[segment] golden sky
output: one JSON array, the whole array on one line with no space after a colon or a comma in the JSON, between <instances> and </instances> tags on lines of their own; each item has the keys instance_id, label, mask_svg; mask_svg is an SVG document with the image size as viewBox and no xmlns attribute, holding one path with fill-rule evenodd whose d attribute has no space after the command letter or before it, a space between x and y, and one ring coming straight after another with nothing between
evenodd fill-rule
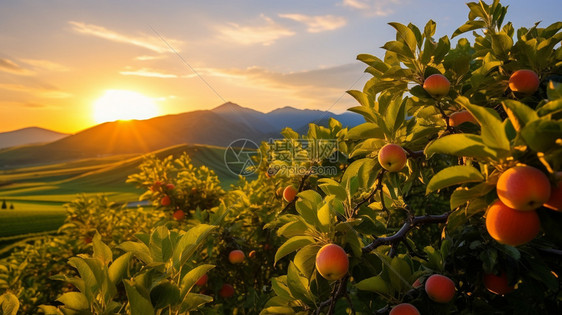
<instances>
[{"instance_id":1,"label":"golden sky","mask_svg":"<svg viewBox=\"0 0 562 315\"><path fill-rule=\"evenodd\" d=\"M463 1L365 0L301 0L267 1L260 0L204 1L171 1L125 0L121 1L24 0L0 2L0 132L35 126L71 133L96 125L94 104L111 90L121 90L142 94L158 108L158 114L171 114L215 107L227 101L266 112L280 107L289 106L342 112L356 103L344 93L349 89L360 89L367 78L363 73L364 67L354 59L359 52L382 56L381 45L394 38L394 30L386 23L394 21L406 24L412 22L422 28L430 18L437 22L437 36L449 35L466 20L468 10ZM531 25L541 19L546 26L560 18L562 2L558 0L524 1L502 1L510 5L506 20L512 20L516 27Z\"/></svg>"}]
</instances>

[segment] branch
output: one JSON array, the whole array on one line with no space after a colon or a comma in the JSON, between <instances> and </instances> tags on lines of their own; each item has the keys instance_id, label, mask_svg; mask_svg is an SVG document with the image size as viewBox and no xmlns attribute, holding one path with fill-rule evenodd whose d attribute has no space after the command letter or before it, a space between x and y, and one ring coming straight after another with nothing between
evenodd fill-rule
<instances>
[{"instance_id":1,"label":"branch","mask_svg":"<svg viewBox=\"0 0 562 315\"><path fill-rule=\"evenodd\" d=\"M344 295L346 295L347 287L347 282L349 278L349 274L346 274L342 279L338 280L338 281L332 292L331 297L327 300L320 303L316 311L316 315L320 314L321 309L324 307L329 305L329 307L327 315L329 315L333 314L333 309L335 306L335 301L340 297Z\"/></svg>"},{"instance_id":2,"label":"branch","mask_svg":"<svg viewBox=\"0 0 562 315\"><path fill-rule=\"evenodd\" d=\"M450 125L449 116L446 114L445 113L441 106L440 102L438 100L436 103L438 109L446 123L446 130L450 132L451 134L456 133L455 129L451 126Z\"/></svg>"},{"instance_id":3,"label":"branch","mask_svg":"<svg viewBox=\"0 0 562 315\"><path fill-rule=\"evenodd\" d=\"M416 216L405 222L398 232L391 236L386 237L376 238L373 242L366 246L362 249L364 253L368 253L372 251L378 247L384 245L393 245L403 240L406 236L408 232L416 226L425 224L434 223L442 223L446 222L449 215L449 212L439 215L434 215Z\"/></svg>"},{"instance_id":4,"label":"branch","mask_svg":"<svg viewBox=\"0 0 562 315\"><path fill-rule=\"evenodd\" d=\"M410 157L415 159L421 157L425 157L424 151L423 150L413 151L409 149L404 147L403 149L405 150Z\"/></svg>"}]
</instances>

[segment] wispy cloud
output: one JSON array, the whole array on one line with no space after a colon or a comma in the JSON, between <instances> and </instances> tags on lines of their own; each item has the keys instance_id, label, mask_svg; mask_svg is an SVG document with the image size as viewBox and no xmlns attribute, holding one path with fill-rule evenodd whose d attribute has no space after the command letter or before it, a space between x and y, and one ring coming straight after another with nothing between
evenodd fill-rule
<instances>
[{"instance_id":1,"label":"wispy cloud","mask_svg":"<svg viewBox=\"0 0 562 315\"><path fill-rule=\"evenodd\" d=\"M250 26L243 26L236 23L230 23L226 26L219 27L218 29L221 38L227 40L245 45L259 44L266 45L271 45L277 40L283 37L294 36L294 32L277 23L272 19L264 15L260 15L260 25Z\"/></svg>"},{"instance_id":2,"label":"wispy cloud","mask_svg":"<svg viewBox=\"0 0 562 315\"><path fill-rule=\"evenodd\" d=\"M239 84L242 86L251 86L258 89L268 89L274 91L282 92L285 96L289 96L306 106L327 109L333 104L356 82L355 89L360 88L366 81L357 82L363 75L364 66L359 63L355 63L318 69L303 71L286 73L271 71L267 69L259 67L252 67L245 69L228 69L206 68L197 69L198 73L206 76L223 77L221 78L231 79L233 84ZM353 105L354 101L350 98L343 98L334 109L344 110Z\"/></svg>"},{"instance_id":3,"label":"wispy cloud","mask_svg":"<svg viewBox=\"0 0 562 315\"><path fill-rule=\"evenodd\" d=\"M32 75L35 73L34 72L28 69L22 67L13 61L9 59L4 58L0 58L0 71L7 72L12 74L21 75Z\"/></svg>"},{"instance_id":4,"label":"wispy cloud","mask_svg":"<svg viewBox=\"0 0 562 315\"><path fill-rule=\"evenodd\" d=\"M44 70L61 72L70 70L69 69L69 68L61 64L47 60L33 59L19 59L23 62L33 67L42 69Z\"/></svg>"},{"instance_id":5,"label":"wispy cloud","mask_svg":"<svg viewBox=\"0 0 562 315\"><path fill-rule=\"evenodd\" d=\"M178 75L174 74L167 73L163 73L158 71L146 68L140 68L142 69L134 70L130 69L118 72L122 75L131 76L153 77L151 78L178 78Z\"/></svg>"},{"instance_id":6,"label":"wispy cloud","mask_svg":"<svg viewBox=\"0 0 562 315\"><path fill-rule=\"evenodd\" d=\"M395 12L396 7L403 4L404 0L343 0L342 5L350 8L363 11L366 15L383 16L387 16Z\"/></svg>"},{"instance_id":7,"label":"wispy cloud","mask_svg":"<svg viewBox=\"0 0 562 315\"><path fill-rule=\"evenodd\" d=\"M164 56L162 55L141 55L136 57L135 60L144 61L148 61L160 59L164 58Z\"/></svg>"},{"instance_id":8,"label":"wispy cloud","mask_svg":"<svg viewBox=\"0 0 562 315\"><path fill-rule=\"evenodd\" d=\"M79 33L97 37L116 42L133 45L144 48L159 53L169 52L169 49L165 43L158 37L142 34L136 36L120 33L116 31L108 29L102 26L73 21L67 22L71 25L73 30ZM179 47L184 43L180 40L167 38L166 41L175 49L179 51Z\"/></svg>"},{"instance_id":9,"label":"wispy cloud","mask_svg":"<svg viewBox=\"0 0 562 315\"><path fill-rule=\"evenodd\" d=\"M47 98L56 98L54 99L67 98L71 96L71 94L45 85L41 86L31 86L20 84L0 83L0 89L14 91L18 92L27 93L40 97Z\"/></svg>"},{"instance_id":10,"label":"wispy cloud","mask_svg":"<svg viewBox=\"0 0 562 315\"><path fill-rule=\"evenodd\" d=\"M345 18L343 17L331 15L314 16L299 14L279 14L279 17L284 18L290 19L305 24L307 27L307 31L311 33L316 33L326 31L334 30L345 26L347 22Z\"/></svg>"}]
</instances>

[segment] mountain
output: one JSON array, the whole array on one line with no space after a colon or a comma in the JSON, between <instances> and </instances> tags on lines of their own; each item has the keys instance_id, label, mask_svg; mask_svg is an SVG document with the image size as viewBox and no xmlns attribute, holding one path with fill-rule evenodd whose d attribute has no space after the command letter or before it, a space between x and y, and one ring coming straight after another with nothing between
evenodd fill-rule
<instances>
[{"instance_id":1,"label":"mountain","mask_svg":"<svg viewBox=\"0 0 562 315\"><path fill-rule=\"evenodd\" d=\"M247 108L229 102L210 110L200 110L174 115L161 116L145 120L119 121L103 123L53 142L42 144L0 149L0 169L6 169L29 165L37 165L72 160L82 158L106 156L116 154L145 153L180 144L199 144L225 147L237 139L248 139L257 143L280 136L279 132L285 127L290 127L302 133L308 129L308 123L315 122L324 125L329 117L340 119L348 126L354 126L362 122L362 117L356 114L346 114L338 115L325 111L296 109L288 106L266 113Z\"/></svg>"},{"instance_id":2,"label":"mountain","mask_svg":"<svg viewBox=\"0 0 562 315\"><path fill-rule=\"evenodd\" d=\"M42 128L36 127L30 127L7 132L0 133L0 149L10 147L17 146L50 142L55 141L68 136L68 134L61 133L54 131Z\"/></svg>"}]
</instances>

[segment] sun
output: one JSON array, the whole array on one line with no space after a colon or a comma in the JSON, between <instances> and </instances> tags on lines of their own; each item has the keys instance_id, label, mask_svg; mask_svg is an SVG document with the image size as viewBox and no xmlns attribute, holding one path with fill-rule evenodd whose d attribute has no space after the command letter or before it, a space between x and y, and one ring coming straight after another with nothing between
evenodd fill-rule
<instances>
[{"instance_id":1,"label":"sun","mask_svg":"<svg viewBox=\"0 0 562 315\"><path fill-rule=\"evenodd\" d=\"M158 107L151 98L136 92L124 90L107 90L103 96L102 96L94 102L94 120L98 123L120 120L145 119L151 118L159 115L159 111Z\"/></svg>"}]
</instances>

